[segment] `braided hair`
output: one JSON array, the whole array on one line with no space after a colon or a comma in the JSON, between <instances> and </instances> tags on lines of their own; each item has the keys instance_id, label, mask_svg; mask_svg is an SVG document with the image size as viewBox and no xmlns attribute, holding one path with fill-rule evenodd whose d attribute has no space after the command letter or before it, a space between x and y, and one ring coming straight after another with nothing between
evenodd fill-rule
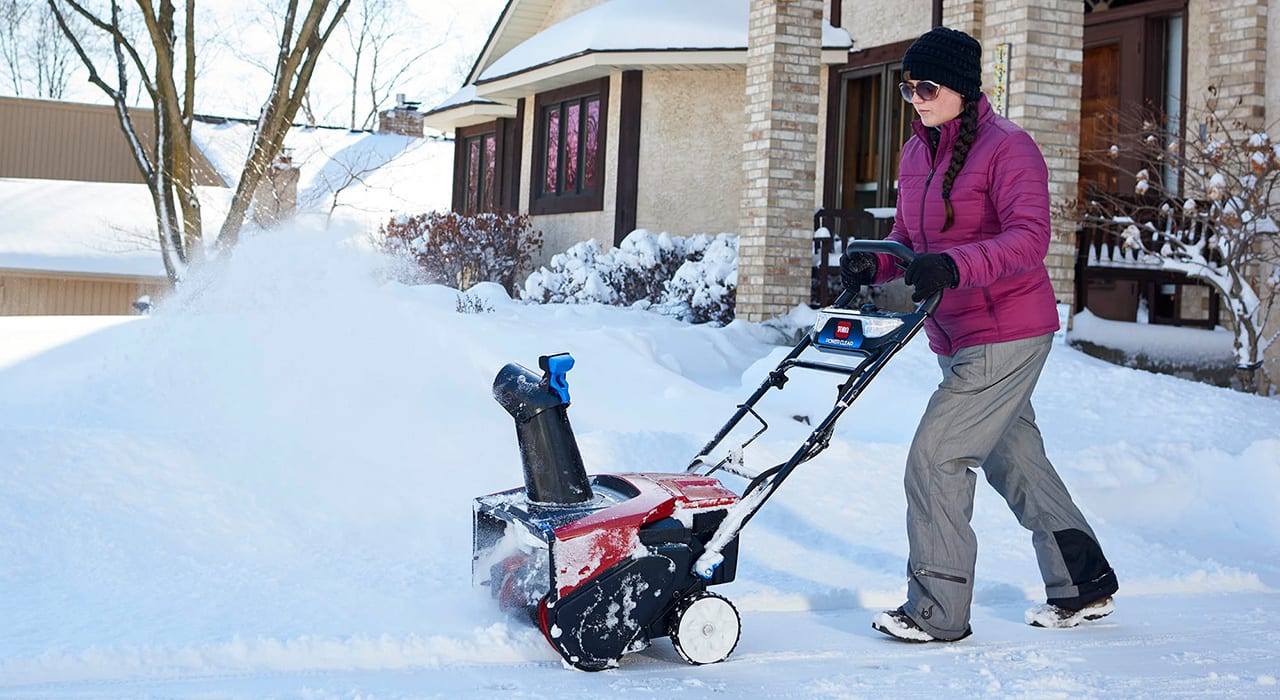
<instances>
[{"instance_id":1,"label":"braided hair","mask_svg":"<svg viewBox=\"0 0 1280 700\"><path fill-rule=\"evenodd\" d=\"M963 167L970 149L977 136L978 120L978 100L966 100L964 107L960 115L961 124L957 138L952 151L949 167L945 173L942 185L942 195L945 206L945 221L941 230L945 231L952 225L954 217L950 196L955 179Z\"/></svg>"}]
</instances>

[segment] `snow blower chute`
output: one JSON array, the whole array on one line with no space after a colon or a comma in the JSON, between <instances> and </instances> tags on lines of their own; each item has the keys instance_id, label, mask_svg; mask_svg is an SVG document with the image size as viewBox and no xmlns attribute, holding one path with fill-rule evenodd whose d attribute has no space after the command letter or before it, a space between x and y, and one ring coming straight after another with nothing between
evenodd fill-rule
<instances>
[{"instance_id":1,"label":"snow blower chute","mask_svg":"<svg viewBox=\"0 0 1280 700\"><path fill-rule=\"evenodd\" d=\"M574 361L567 353L540 357L541 375L514 363L503 368L494 380L493 395L515 420L525 485L474 500L473 579L477 586L488 587L503 609L527 615L569 665L589 672L614 666L623 655L645 648L655 639L669 635L679 655L692 664L716 663L728 657L739 642L740 618L732 603L707 588L732 581L736 575L739 532L795 468L826 449L837 420L897 351L913 338L941 299L940 291L907 313L884 312L869 304L855 310L845 308L852 296L847 290L832 306L819 310L816 323L681 473L587 474L568 417L569 394L566 376ZM745 466L745 448L769 428L754 406L772 389L782 389L792 368L843 375L834 406L787 461L755 473ZM849 241L849 250L893 254L905 264L915 257L907 247L888 241ZM749 414L760 426L717 460L713 453ZM713 474L719 470L749 481L741 494L724 486ZM806 357L809 349L859 360L856 364Z\"/></svg>"}]
</instances>

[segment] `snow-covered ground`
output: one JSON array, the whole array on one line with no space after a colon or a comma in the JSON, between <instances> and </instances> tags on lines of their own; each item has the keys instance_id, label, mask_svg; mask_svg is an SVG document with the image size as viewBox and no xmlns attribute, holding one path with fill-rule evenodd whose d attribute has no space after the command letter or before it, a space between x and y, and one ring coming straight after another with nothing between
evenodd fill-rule
<instances>
[{"instance_id":1,"label":"snow-covered ground","mask_svg":"<svg viewBox=\"0 0 1280 700\"><path fill-rule=\"evenodd\" d=\"M384 698L815 697L1276 697L1280 692L1280 402L1103 363L1059 343L1050 358L1035 404L1051 456L1097 531L1121 582L1117 613L1091 626L1062 631L1027 627L1022 611L1043 598L1029 538L993 491L980 483L973 521L981 542L972 638L953 645L905 646L870 630L871 614L901 602L905 593L902 465L913 428L939 373L922 338L903 351L845 416L828 451L799 470L744 532L738 580L719 588L743 613L742 642L726 663L685 666L664 639L601 674L567 670L534 627L506 618L470 584L471 498L521 484L512 420L489 395L494 374L508 361L535 367L539 354L573 352L571 418L590 472L678 471L786 352L774 325L690 326L649 312L591 305L525 305L481 286L490 313L458 314L456 291L395 283L394 265L329 233L282 232L252 237L148 318L0 318L0 698ZM809 428L791 417L821 415L830 407L832 378L800 374L760 408L772 427L748 452L748 465L771 465L795 449ZM798 309L782 325L801 324L810 312Z\"/></svg>"}]
</instances>

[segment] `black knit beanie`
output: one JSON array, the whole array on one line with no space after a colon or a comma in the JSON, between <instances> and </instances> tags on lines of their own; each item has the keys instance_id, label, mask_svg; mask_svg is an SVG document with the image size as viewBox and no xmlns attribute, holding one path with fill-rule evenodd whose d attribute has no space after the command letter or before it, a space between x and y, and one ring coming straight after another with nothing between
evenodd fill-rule
<instances>
[{"instance_id":1,"label":"black knit beanie","mask_svg":"<svg viewBox=\"0 0 1280 700\"><path fill-rule=\"evenodd\" d=\"M980 96L981 78L981 47L978 41L964 32L944 27L935 27L917 39L907 50L903 59L902 71L910 73L910 80L926 80L938 83L955 91L970 101Z\"/></svg>"}]
</instances>

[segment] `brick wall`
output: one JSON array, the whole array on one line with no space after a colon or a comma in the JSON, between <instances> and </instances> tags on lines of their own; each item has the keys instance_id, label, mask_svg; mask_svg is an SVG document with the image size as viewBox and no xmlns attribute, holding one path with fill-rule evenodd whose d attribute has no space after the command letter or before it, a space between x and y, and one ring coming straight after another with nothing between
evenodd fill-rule
<instances>
[{"instance_id":1,"label":"brick wall","mask_svg":"<svg viewBox=\"0 0 1280 700\"><path fill-rule=\"evenodd\" d=\"M387 134L394 134L422 138L424 134L424 114L415 109L393 108L379 113L378 133Z\"/></svg>"},{"instance_id":2,"label":"brick wall","mask_svg":"<svg viewBox=\"0 0 1280 700\"><path fill-rule=\"evenodd\" d=\"M945 2L943 8L943 25L948 27L966 32L979 41L983 43L982 28L985 11L985 0L971 0L967 2ZM984 75L984 82L988 76Z\"/></svg>"},{"instance_id":3,"label":"brick wall","mask_svg":"<svg viewBox=\"0 0 1280 700\"><path fill-rule=\"evenodd\" d=\"M1206 57L1209 81L1218 85L1222 104L1233 104L1238 97L1244 103L1233 113L1249 121L1249 128L1261 130L1265 124L1266 96L1267 0L1232 0L1228 2L1209 2L1204 9L1207 31L1211 48Z\"/></svg>"},{"instance_id":4,"label":"brick wall","mask_svg":"<svg viewBox=\"0 0 1280 700\"><path fill-rule=\"evenodd\" d=\"M743 152L744 186L739 244L739 263L736 317L758 322L785 312L809 299L811 286L812 232L818 139L821 30L824 7L823 0L750 0L749 43L746 73L746 134Z\"/></svg>"}]
</instances>

